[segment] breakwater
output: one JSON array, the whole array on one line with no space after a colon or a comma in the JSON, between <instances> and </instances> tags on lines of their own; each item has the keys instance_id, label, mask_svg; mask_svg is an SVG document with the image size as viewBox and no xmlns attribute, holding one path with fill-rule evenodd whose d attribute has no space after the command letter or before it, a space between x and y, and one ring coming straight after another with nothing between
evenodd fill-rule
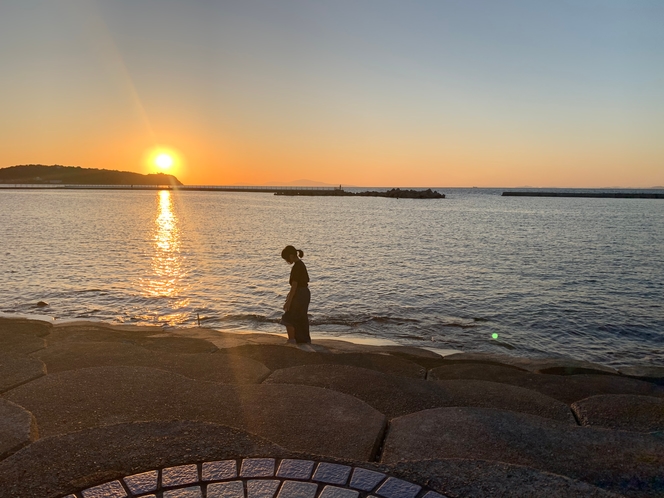
<instances>
[{"instance_id":1,"label":"breakwater","mask_svg":"<svg viewBox=\"0 0 664 498\"><path fill-rule=\"evenodd\" d=\"M294 189L279 191L275 192L275 195L298 196L349 196L372 197L380 197L400 199L440 199L445 198L445 195L431 189L421 190L411 190L413 189L402 190L399 188L394 188L387 191L372 191L354 192L346 191L340 188L336 188L332 190L324 190L312 189L302 190Z\"/></svg>"},{"instance_id":2,"label":"breakwater","mask_svg":"<svg viewBox=\"0 0 664 498\"><path fill-rule=\"evenodd\" d=\"M645 193L623 192L531 192L509 191L504 191L501 196L528 197L565 197L588 198L625 198L648 199L664 199L664 194L660 193Z\"/></svg>"}]
</instances>

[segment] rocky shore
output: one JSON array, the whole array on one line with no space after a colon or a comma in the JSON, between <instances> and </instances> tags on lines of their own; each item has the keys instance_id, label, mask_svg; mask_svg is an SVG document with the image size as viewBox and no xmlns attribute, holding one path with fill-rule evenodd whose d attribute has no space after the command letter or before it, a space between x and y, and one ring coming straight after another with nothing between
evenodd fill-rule
<instances>
[{"instance_id":1,"label":"rocky shore","mask_svg":"<svg viewBox=\"0 0 664 498\"><path fill-rule=\"evenodd\" d=\"M571 359L530 360L505 356L457 353L445 356L423 349L401 346L368 346L324 338L302 347L286 345L283 337L268 334L220 332L202 328L170 330L79 322L57 324L0 317L0 497L79 498L113 497L190 498L240 497L405 498L470 497L617 497L664 496L664 367L642 367L622 371Z\"/></svg>"}]
</instances>

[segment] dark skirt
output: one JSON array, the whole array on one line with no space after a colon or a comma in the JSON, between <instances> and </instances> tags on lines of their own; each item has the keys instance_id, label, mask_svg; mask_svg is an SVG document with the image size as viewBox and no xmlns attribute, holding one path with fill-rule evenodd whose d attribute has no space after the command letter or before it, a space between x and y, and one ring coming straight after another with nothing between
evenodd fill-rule
<instances>
[{"instance_id":1,"label":"dark skirt","mask_svg":"<svg viewBox=\"0 0 664 498\"><path fill-rule=\"evenodd\" d=\"M308 287L302 287L297 289L291 303L289 311L285 312L282 317L281 323L285 325L290 325L294 327L295 331L295 339L297 343L307 343L311 342L309 330L308 311L310 300L310 292Z\"/></svg>"}]
</instances>

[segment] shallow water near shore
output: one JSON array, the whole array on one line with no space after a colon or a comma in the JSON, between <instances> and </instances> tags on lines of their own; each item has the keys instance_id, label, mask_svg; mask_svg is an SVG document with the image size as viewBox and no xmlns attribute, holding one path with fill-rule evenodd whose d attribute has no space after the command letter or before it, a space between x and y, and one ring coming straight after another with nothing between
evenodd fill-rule
<instances>
[{"instance_id":1,"label":"shallow water near shore","mask_svg":"<svg viewBox=\"0 0 664 498\"><path fill-rule=\"evenodd\" d=\"M498 189L439 189L448 197L443 200L400 200L380 198L282 197L259 193L66 191L0 191L0 253L5 261L0 272L0 311L7 313L37 313L61 319L84 318L118 323L190 326L197 324L220 329L283 332L279 323L290 268L278 255L285 244L302 248L312 281L311 321L313 334L395 341L401 344L471 352L484 351L534 357L563 355L609 365L664 364L664 203L656 199L502 198Z\"/></svg>"}]
</instances>

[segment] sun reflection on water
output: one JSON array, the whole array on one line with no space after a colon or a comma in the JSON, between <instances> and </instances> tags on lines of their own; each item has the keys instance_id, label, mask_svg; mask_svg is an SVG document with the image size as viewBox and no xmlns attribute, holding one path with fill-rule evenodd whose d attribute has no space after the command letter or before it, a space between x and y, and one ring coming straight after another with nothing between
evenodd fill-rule
<instances>
[{"instance_id":1,"label":"sun reflection on water","mask_svg":"<svg viewBox=\"0 0 664 498\"><path fill-rule=\"evenodd\" d=\"M186 275L181 250L179 221L175 212L172 191L164 190L158 192L158 207L153 230L154 250L151 263L152 275L141 282L146 297L169 298L168 310L161 310L153 319L174 324L186 320L188 314L181 309L188 305L190 299L179 299L186 289L183 280Z\"/></svg>"}]
</instances>

